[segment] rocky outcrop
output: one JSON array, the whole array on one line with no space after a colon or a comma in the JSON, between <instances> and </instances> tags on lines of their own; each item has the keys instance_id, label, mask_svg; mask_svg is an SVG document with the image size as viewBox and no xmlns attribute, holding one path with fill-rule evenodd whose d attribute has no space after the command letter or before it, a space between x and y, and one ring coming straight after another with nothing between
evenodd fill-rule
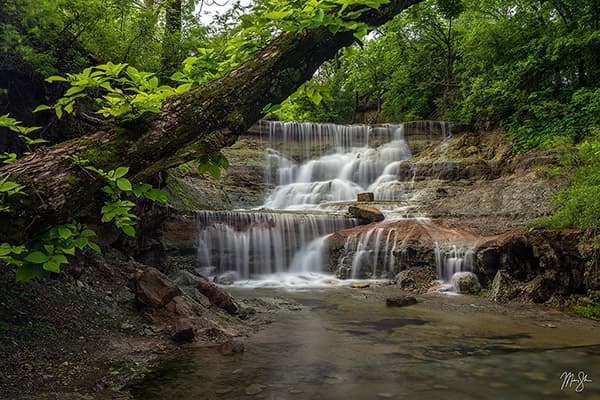
<instances>
[{"instance_id":1,"label":"rocky outcrop","mask_svg":"<svg viewBox=\"0 0 600 400\"><path fill-rule=\"evenodd\" d=\"M238 309L230 295L225 291L221 289L207 281L202 280L196 284L196 287L200 293L201 293L209 299L211 303L224 310L230 314L236 314L238 311Z\"/></svg>"},{"instance_id":2,"label":"rocky outcrop","mask_svg":"<svg viewBox=\"0 0 600 400\"><path fill-rule=\"evenodd\" d=\"M336 232L328 237L328 267L341 278L393 278L402 270L410 268L432 268L436 270L438 256L449 251L455 246L473 246L477 240L477 233L465 226L453 226L422 219L402 219L393 221L385 221L380 223L360 226Z\"/></svg>"},{"instance_id":3,"label":"rocky outcrop","mask_svg":"<svg viewBox=\"0 0 600 400\"><path fill-rule=\"evenodd\" d=\"M480 292L481 288L480 284L477 277L473 272L457 272L452 276L451 281L452 286L457 293L466 294L476 294Z\"/></svg>"},{"instance_id":4,"label":"rocky outcrop","mask_svg":"<svg viewBox=\"0 0 600 400\"><path fill-rule=\"evenodd\" d=\"M436 279L436 270L434 265L427 267L413 267L403 270L396 275L393 282L397 286L402 290L420 294L425 293L431 288L433 283Z\"/></svg>"},{"instance_id":5,"label":"rocky outcrop","mask_svg":"<svg viewBox=\"0 0 600 400\"><path fill-rule=\"evenodd\" d=\"M181 290L169 280L167 276L155 268L148 267L142 270L138 270L135 275L133 282L133 290L137 301L144 305L157 308L166 306L169 303L176 297L182 294Z\"/></svg>"},{"instance_id":6,"label":"rocky outcrop","mask_svg":"<svg viewBox=\"0 0 600 400\"><path fill-rule=\"evenodd\" d=\"M369 224L375 222L380 222L385 219L384 215L381 211L376 208L364 205L353 205L348 208L348 212L351 217L358 219L360 225L364 225Z\"/></svg>"}]
</instances>

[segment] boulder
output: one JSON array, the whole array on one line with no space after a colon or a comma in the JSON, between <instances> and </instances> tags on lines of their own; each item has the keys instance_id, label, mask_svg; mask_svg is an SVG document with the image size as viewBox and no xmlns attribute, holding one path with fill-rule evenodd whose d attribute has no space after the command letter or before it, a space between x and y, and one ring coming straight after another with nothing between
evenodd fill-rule
<instances>
[{"instance_id":1,"label":"boulder","mask_svg":"<svg viewBox=\"0 0 600 400\"><path fill-rule=\"evenodd\" d=\"M399 295L397 296L391 297L386 299L386 306L391 307L403 307L416 304L417 303L417 299L413 296L407 295Z\"/></svg>"},{"instance_id":2,"label":"boulder","mask_svg":"<svg viewBox=\"0 0 600 400\"><path fill-rule=\"evenodd\" d=\"M199 292L208 298L211 303L224 310L230 314L234 315L238 312L238 308L234 303L230 295L224 290L207 281L201 280L196 286Z\"/></svg>"},{"instance_id":3,"label":"boulder","mask_svg":"<svg viewBox=\"0 0 600 400\"><path fill-rule=\"evenodd\" d=\"M480 292L481 288L477 277L474 273L470 272L456 272L451 278L451 283L454 289L457 293L468 294L475 294Z\"/></svg>"},{"instance_id":4,"label":"boulder","mask_svg":"<svg viewBox=\"0 0 600 400\"><path fill-rule=\"evenodd\" d=\"M195 336L194 326L190 320L186 318L179 318L176 323L175 332L172 337L172 340L179 343L182 342L188 342L193 340Z\"/></svg>"},{"instance_id":5,"label":"boulder","mask_svg":"<svg viewBox=\"0 0 600 400\"><path fill-rule=\"evenodd\" d=\"M364 192L362 193L358 193L357 196L357 201L362 202L370 202L374 201L374 193L372 192Z\"/></svg>"},{"instance_id":6,"label":"boulder","mask_svg":"<svg viewBox=\"0 0 600 400\"><path fill-rule=\"evenodd\" d=\"M244 352L245 348L243 343L235 340L230 340L225 342L218 346L217 350L223 355L229 356L235 354Z\"/></svg>"},{"instance_id":7,"label":"boulder","mask_svg":"<svg viewBox=\"0 0 600 400\"><path fill-rule=\"evenodd\" d=\"M352 288L367 288L371 285L369 283L365 282L354 282L350 284L351 289Z\"/></svg>"},{"instance_id":8,"label":"boulder","mask_svg":"<svg viewBox=\"0 0 600 400\"><path fill-rule=\"evenodd\" d=\"M410 270L403 270L397 274L394 280L396 285L400 287L403 290L413 290L416 288L416 284L415 279L410 275L412 275Z\"/></svg>"},{"instance_id":9,"label":"boulder","mask_svg":"<svg viewBox=\"0 0 600 400\"><path fill-rule=\"evenodd\" d=\"M163 307L169 303L174 298L182 294L181 290L164 274L155 268L149 267L137 271L134 277L133 284L133 290L137 301L147 306L158 308Z\"/></svg>"},{"instance_id":10,"label":"boulder","mask_svg":"<svg viewBox=\"0 0 600 400\"><path fill-rule=\"evenodd\" d=\"M217 284L226 286L233 285L236 279L236 277L235 272L228 272L224 273L214 277L213 281Z\"/></svg>"},{"instance_id":11,"label":"boulder","mask_svg":"<svg viewBox=\"0 0 600 400\"><path fill-rule=\"evenodd\" d=\"M515 298L518 294L518 290L515 285L515 281L513 277L505 270L498 270L493 280L489 296L489 300L500 302L506 302Z\"/></svg>"},{"instance_id":12,"label":"boulder","mask_svg":"<svg viewBox=\"0 0 600 400\"><path fill-rule=\"evenodd\" d=\"M177 285L181 287L186 287L193 286L197 285L200 280L205 280L201 277L196 275L188 271L184 270L178 272L173 275L173 282Z\"/></svg>"},{"instance_id":13,"label":"boulder","mask_svg":"<svg viewBox=\"0 0 600 400\"><path fill-rule=\"evenodd\" d=\"M358 219L359 223L363 225L368 224L375 222L379 222L384 220L384 216L382 212L376 208L368 206L362 205L353 205L348 208L348 211L351 216Z\"/></svg>"}]
</instances>

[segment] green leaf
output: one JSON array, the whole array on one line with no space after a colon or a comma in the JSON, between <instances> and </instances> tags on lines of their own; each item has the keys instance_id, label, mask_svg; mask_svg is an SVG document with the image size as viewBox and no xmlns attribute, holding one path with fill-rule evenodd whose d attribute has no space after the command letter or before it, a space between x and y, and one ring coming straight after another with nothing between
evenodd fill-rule
<instances>
[{"instance_id":1,"label":"green leaf","mask_svg":"<svg viewBox=\"0 0 600 400\"><path fill-rule=\"evenodd\" d=\"M125 178L119 178L116 182L117 186L123 191L127 192L132 191L132 186L129 180Z\"/></svg>"},{"instance_id":2,"label":"green leaf","mask_svg":"<svg viewBox=\"0 0 600 400\"><path fill-rule=\"evenodd\" d=\"M117 179L122 177L126 175L128 173L129 169L129 167L118 167L114 172L114 174L113 179Z\"/></svg>"},{"instance_id":3,"label":"green leaf","mask_svg":"<svg viewBox=\"0 0 600 400\"><path fill-rule=\"evenodd\" d=\"M78 238L73 241L73 245L79 249L82 250L87 246L89 245L89 243L88 239L84 238Z\"/></svg>"},{"instance_id":4,"label":"green leaf","mask_svg":"<svg viewBox=\"0 0 600 400\"><path fill-rule=\"evenodd\" d=\"M43 264L43 269L50 272L60 273L60 264L53 260L49 260Z\"/></svg>"},{"instance_id":5,"label":"green leaf","mask_svg":"<svg viewBox=\"0 0 600 400\"><path fill-rule=\"evenodd\" d=\"M93 230L89 229L84 229L80 234L80 236L85 238L89 237L96 236L96 234Z\"/></svg>"},{"instance_id":6,"label":"green leaf","mask_svg":"<svg viewBox=\"0 0 600 400\"><path fill-rule=\"evenodd\" d=\"M47 105L43 105L43 104L38 106L32 111L35 113L40 112L38 111L50 110L54 108L52 107Z\"/></svg>"},{"instance_id":7,"label":"green leaf","mask_svg":"<svg viewBox=\"0 0 600 400\"><path fill-rule=\"evenodd\" d=\"M88 247L100 254L102 254L101 248L95 243L90 241L87 244Z\"/></svg>"},{"instance_id":8,"label":"green leaf","mask_svg":"<svg viewBox=\"0 0 600 400\"><path fill-rule=\"evenodd\" d=\"M58 255L54 255L51 259L51 261L58 263L59 265L68 263L68 260L66 256L62 254L56 254Z\"/></svg>"},{"instance_id":9,"label":"green leaf","mask_svg":"<svg viewBox=\"0 0 600 400\"><path fill-rule=\"evenodd\" d=\"M264 13L262 16L267 19L274 20L281 20L285 18L290 15L290 11L272 11L270 12Z\"/></svg>"},{"instance_id":10,"label":"green leaf","mask_svg":"<svg viewBox=\"0 0 600 400\"><path fill-rule=\"evenodd\" d=\"M59 81L62 82L68 82L68 79L65 78L61 76L51 76L45 79L47 83L48 82L51 83Z\"/></svg>"},{"instance_id":11,"label":"green leaf","mask_svg":"<svg viewBox=\"0 0 600 400\"><path fill-rule=\"evenodd\" d=\"M63 248L61 249L64 254L73 255L75 255L75 247L70 247L68 248Z\"/></svg>"},{"instance_id":12,"label":"green leaf","mask_svg":"<svg viewBox=\"0 0 600 400\"><path fill-rule=\"evenodd\" d=\"M26 256L24 259L25 262L36 264L42 264L48 261L49 257L45 254L40 251L34 251Z\"/></svg>"},{"instance_id":13,"label":"green leaf","mask_svg":"<svg viewBox=\"0 0 600 400\"><path fill-rule=\"evenodd\" d=\"M16 275L16 281L28 281L37 277L42 277L47 276L47 272L42 269L41 265L23 264L17 268Z\"/></svg>"},{"instance_id":14,"label":"green leaf","mask_svg":"<svg viewBox=\"0 0 600 400\"><path fill-rule=\"evenodd\" d=\"M127 235L131 237L135 237L135 229L130 225L125 225L121 227L121 230Z\"/></svg>"},{"instance_id":15,"label":"green leaf","mask_svg":"<svg viewBox=\"0 0 600 400\"><path fill-rule=\"evenodd\" d=\"M65 240L72 236L72 234L70 230L65 227L61 226L59 227L58 228L59 236L63 239Z\"/></svg>"},{"instance_id":16,"label":"green leaf","mask_svg":"<svg viewBox=\"0 0 600 400\"><path fill-rule=\"evenodd\" d=\"M2 257L11 254L12 252L11 246L7 243L2 243L2 245L0 245L0 257Z\"/></svg>"}]
</instances>

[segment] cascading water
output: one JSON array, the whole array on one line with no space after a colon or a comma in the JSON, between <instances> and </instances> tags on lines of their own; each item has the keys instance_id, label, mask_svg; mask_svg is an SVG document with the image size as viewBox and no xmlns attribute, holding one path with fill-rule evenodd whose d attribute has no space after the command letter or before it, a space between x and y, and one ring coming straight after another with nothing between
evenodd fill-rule
<instances>
[{"instance_id":1,"label":"cascading water","mask_svg":"<svg viewBox=\"0 0 600 400\"><path fill-rule=\"evenodd\" d=\"M442 249L439 243L436 243L434 249L435 258L438 278L446 283L450 282L453 275L458 272L467 271L471 271L473 266L473 247L460 247L456 245L452 245L446 249Z\"/></svg>"},{"instance_id":2,"label":"cascading water","mask_svg":"<svg viewBox=\"0 0 600 400\"><path fill-rule=\"evenodd\" d=\"M404 139L404 125L387 125L375 128L364 125L349 126L328 124L267 122L270 146L265 174L268 183L273 183L277 186L268 194L264 207L270 209L313 209L323 203L329 202L354 200L359 192L368 191L374 192L376 200L405 200L407 190L402 182L407 178L400 175L399 164L411 157L410 151ZM292 152L298 159L293 159ZM277 146L282 148L276 151Z\"/></svg>"},{"instance_id":3,"label":"cascading water","mask_svg":"<svg viewBox=\"0 0 600 400\"><path fill-rule=\"evenodd\" d=\"M318 124L314 123L261 122L261 135L268 135L269 147L266 151L265 183L270 188L260 209L231 212L199 212L197 218L199 230L199 257L201 265L215 267L218 272L235 271L238 279L256 278L282 280L282 273L301 274L324 271L325 267L326 235L353 226L357 223L343 216L321 214L328 208L326 203L355 200L358 193L366 191L373 192L376 201L391 201L399 209L413 196L416 167L405 163L412 156L406 142L404 125L386 125L382 126ZM404 251L398 248L397 231L380 224L346 240L340 263L345 265L344 278L389 277L401 267ZM469 267L469 256L461 254L459 247L447 253L436 246L435 253L440 277L446 280L446 274L452 271ZM450 134L446 123L425 122L417 125L422 137L428 134L430 140L444 141ZM265 212L265 209L286 211Z\"/></svg>"},{"instance_id":4,"label":"cascading water","mask_svg":"<svg viewBox=\"0 0 600 400\"><path fill-rule=\"evenodd\" d=\"M324 235L356 225L355 220L333 215L248 212L240 211L224 212L202 211L196 215L199 231L199 257L201 265L215 267L218 272L235 271L238 278L245 279L258 275L287 272L292 269L298 272L320 271L322 267L320 260Z\"/></svg>"}]
</instances>

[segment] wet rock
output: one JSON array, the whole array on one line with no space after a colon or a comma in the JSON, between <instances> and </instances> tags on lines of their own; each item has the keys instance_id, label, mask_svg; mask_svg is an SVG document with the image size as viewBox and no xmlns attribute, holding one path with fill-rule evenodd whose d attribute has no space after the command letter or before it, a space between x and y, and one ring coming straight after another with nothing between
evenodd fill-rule
<instances>
[{"instance_id":1,"label":"wet rock","mask_svg":"<svg viewBox=\"0 0 600 400\"><path fill-rule=\"evenodd\" d=\"M196 287L198 291L208 298L211 303L233 315L238 312L238 308L234 303L230 295L224 290L219 288L213 284L207 281L203 280L197 284Z\"/></svg>"},{"instance_id":2,"label":"wet rock","mask_svg":"<svg viewBox=\"0 0 600 400\"><path fill-rule=\"evenodd\" d=\"M203 278L192 273L184 270L185 271L179 271L174 275L172 280L177 286L184 287L194 286L198 284L200 280L203 280Z\"/></svg>"},{"instance_id":3,"label":"wet rock","mask_svg":"<svg viewBox=\"0 0 600 400\"><path fill-rule=\"evenodd\" d=\"M454 289L457 293L468 294L475 294L480 292L481 288L477 277L474 273L470 272L458 272L453 275L451 279L451 283Z\"/></svg>"},{"instance_id":4,"label":"wet rock","mask_svg":"<svg viewBox=\"0 0 600 400\"><path fill-rule=\"evenodd\" d=\"M397 285L403 290L412 290L416 289L416 282L412 275L411 270L403 270L397 274L394 280L396 285Z\"/></svg>"},{"instance_id":5,"label":"wet rock","mask_svg":"<svg viewBox=\"0 0 600 400\"><path fill-rule=\"evenodd\" d=\"M549 300L556 291L556 282L548 273L544 275L539 275L529 282L525 284L523 289L529 298L536 303L543 303Z\"/></svg>"},{"instance_id":6,"label":"wet rock","mask_svg":"<svg viewBox=\"0 0 600 400\"><path fill-rule=\"evenodd\" d=\"M262 392L264 387L263 385L257 384L252 384L247 387L246 387L245 391L246 395L256 395Z\"/></svg>"},{"instance_id":7,"label":"wet rock","mask_svg":"<svg viewBox=\"0 0 600 400\"><path fill-rule=\"evenodd\" d=\"M391 297L386 299L386 306L391 307L403 307L411 305L417 304L417 300L414 296L406 295L399 295L397 296Z\"/></svg>"},{"instance_id":8,"label":"wet rock","mask_svg":"<svg viewBox=\"0 0 600 400\"><path fill-rule=\"evenodd\" d=\"M371 285L369 283L363 282L354 282L350 284L351 289L352 288L367 288Z\"/></svg>"},{"instance_id":9,"label":"wet rock","mask_svg":"<svg viewBox=\"0 0 600 400\"><path fill-rule=\"evenodd\" d=\"M230 286L228 285L233 285L236 279L236 276L234 272L229 272L216 276L215 276L213 280L215 284Z\"/></svg>"},{"instance_id":10,"label":"wet rock","mask_svg":"<svg viewBox=\"0 0 600 400\"><path fill-rule=\"evenodd\" d=\"M142 270L138 270L135 275L133 282L133 289L136 300L145 305L152 307L163 307L169 303L174 298L182 294L181 290L164 274L155 268L148 267Z\"/></svg>"},{"instance_id":11,"label":"wet rock","mask_svg":"<svg viewBox=\"0 0 600 400\"><path fill-rule=\"evenodd\" d=\"M179 318L176 323L175 332L172 337L172 340L179 343L184 342L188 342L193 340L195 336L194 326L190 320L186 318Z\"/></svg>"},{"instance_id":12,"label":"wet rock","mask_svg":"<svg viewBox=\"0 0 600 400\"><path fill-rule=\"evenodd\" d=\"M489 300L500 302L505 302L509 301L513 299L517 296L518 292L515 286L515 281L509 273L505 270L498 270L493 280L489 296Z\"/></svg>"},{"instance_id":13,"label":"wet rock","mask_svg":"<svg viewBox=\"0 0 600 400\"><path fill-rule=\"evenodd\" d=\"M369 224L375 222L379 222L384 220L384 216L382 212L376 208L368 206L362 205L353 205L348 208L348 211L351 216L358 219L360 224L364 225Z\"/></svg>"},{"instance_id":14,"label":"wet rock","mask_svg":"<svg viewBox=\"0 0 600 400\"><path fill-rule=\"evenodd\" d=\"M374 193L372 192L364 192L362 193L358 193L357 196L357 201L362 202L370 202L374 201Z\"/></svg>"},{"instance_id":15,"label":"wet rock","mask_svg":"<svg viewBox=\"0 0 600 400\"><path fill-rule=\"evenodd\" d=\"M192 306L186 297L180 296L175 296L164 308L172 314L187 317L191 317L195 314Z\"/></svg>"},{"instance_id":16,"label":"wet rock","mask_svg":"<svg viewBox=\"0 0 600 400\"><path fill-rule=\"evenodd\" d=\"M218 346L217 350L223 355L228 356L244 352L245 348L244 344L241 342L234 340L230 340L225 342Z\"/></svg>"}]
</instances>

